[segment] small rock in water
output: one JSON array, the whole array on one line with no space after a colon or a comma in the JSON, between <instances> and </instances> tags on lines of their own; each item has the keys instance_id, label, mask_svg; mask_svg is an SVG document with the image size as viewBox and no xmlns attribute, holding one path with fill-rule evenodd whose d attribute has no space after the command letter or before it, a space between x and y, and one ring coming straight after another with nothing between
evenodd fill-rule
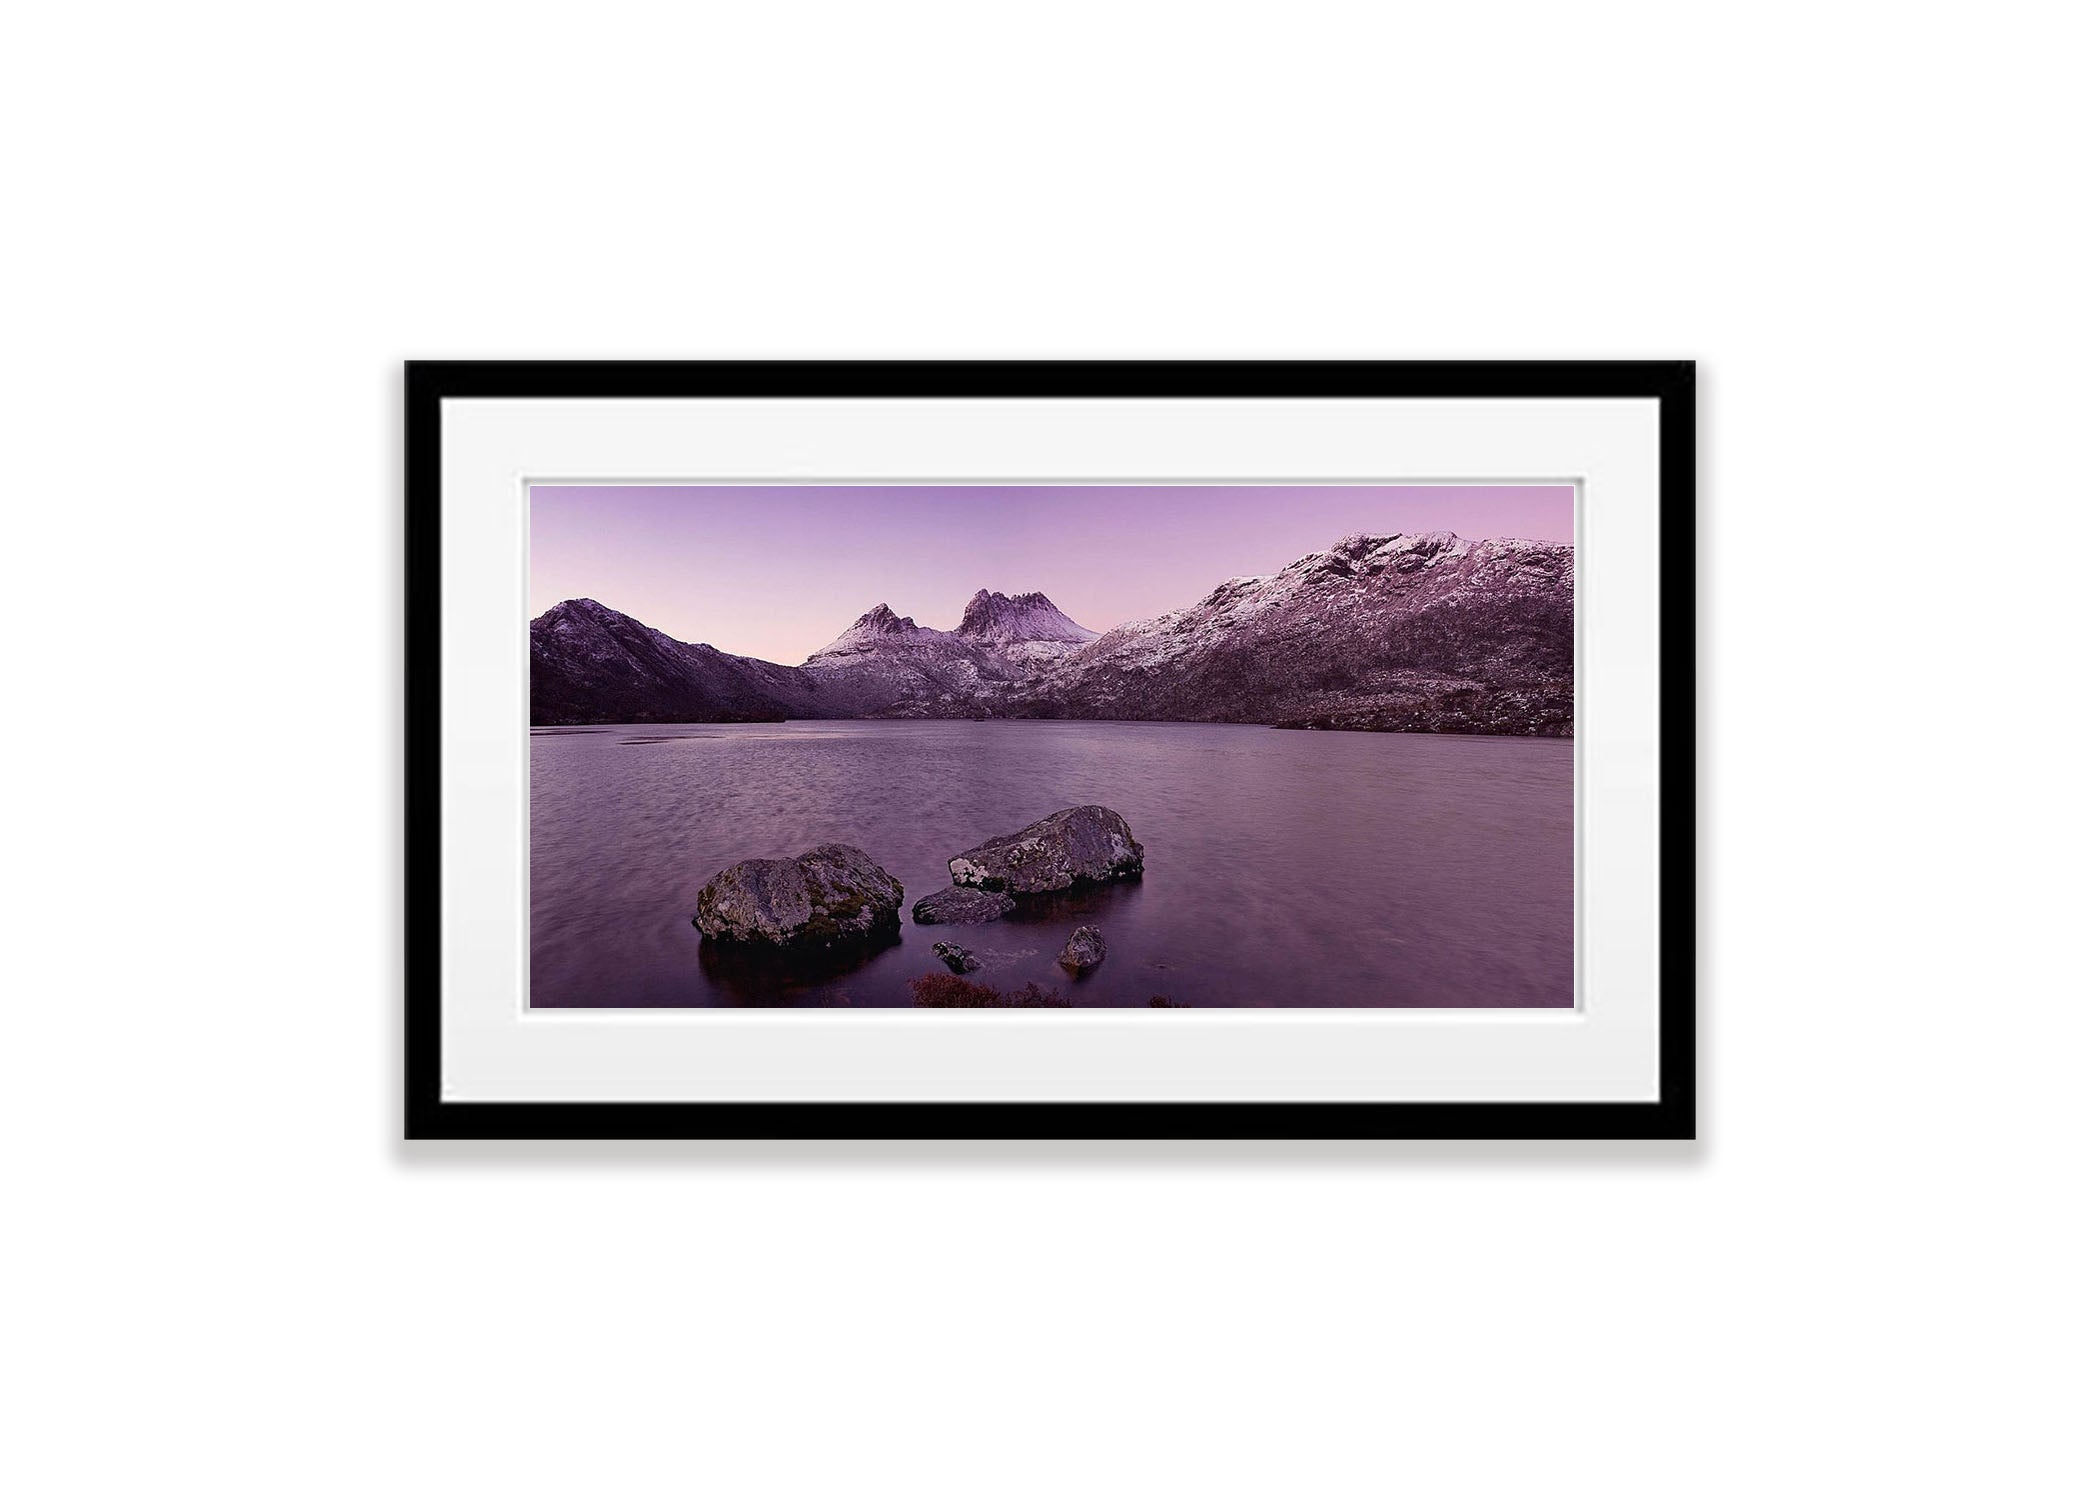
<instances>
[{"instance_id":1,"label":"small rock in water","mask_svg":"<svg viewBox=\"0 0 2100 1500\"><path fill-rule=\"evenodd\" d=\"M789 859L750 859L719 872L699 890L694 926L708 939L729 942L824 948L867 941L897 931L904 887L860 849L842 844L826 844Z\"/></svg>"},{"instance_id":2,"label":"small rock in water","mask_svg":"<svg viewBox=\"0 0 2100 1500\"><path fill-rule=\"evenodd\" d=\"M958 974L980 969L980 963L971 951L958 945L942 941L934 943L932 947L933 954L938 958L953 972Z\"/></svg>"},{"instance_id":3,"label":"small rock in water","mask_svg":"<svg viewBox=\"0 0 2100 1500\"><path fill-rule=\"evenodd\" d=\"M1126 821L1111 809L1090 805L1063 809L1011 835L995 838L949 860L948 866L954 885L998 892L1035 893L1063 890L1079 882L1102 882L1141 875L1144 853Z\"/></svg>"},{"instance_id":4,"label":"small rock in water","mask_svg":"<svg viewBox=\"0 0 2100 1500\"><path fill-rule=\"evenodd\" d=\"M913 921L920 924L977 924L996 920L1015 908L1012 898L1000 893L952 886L920 900L912 909Z\"/></svg>"},{"instance_id":5,"label":"small rock in water","mask_svg":"<svg viewBox=\"0 0 2100 1500\"><path fill-rule=\"evenodd\" d=\"M1091 926L1080 926L1072 935L1058 956L1058 964L1076 976L1089 972L1100 965L1105 958L1106 950L1105 942L1098 928Z\"/></svg>"}]
</instances>

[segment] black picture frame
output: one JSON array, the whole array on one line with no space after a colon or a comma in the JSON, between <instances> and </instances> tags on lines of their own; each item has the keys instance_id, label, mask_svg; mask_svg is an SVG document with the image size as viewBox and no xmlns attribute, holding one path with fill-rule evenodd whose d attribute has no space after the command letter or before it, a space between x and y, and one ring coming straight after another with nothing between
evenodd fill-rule
<instances>
[{"instance_id":1,"label":"black picture frame","mask_svg":"<svg viewBox=\"0 0 2100 1500\"><path fill-rule=\"evenodd\" d=\"M405 367L405 1133L408 1139L1690 1139L1695 1137L1695 365L1688 361L659 362L411 361ZM946 1102L818 1103L464 1102L441 1098L440 865L440 412L447 398L643 398L1652 398L1659 402L1661 680L1659 1097L1651 1102Z\"/></svg>"}]
</instances>

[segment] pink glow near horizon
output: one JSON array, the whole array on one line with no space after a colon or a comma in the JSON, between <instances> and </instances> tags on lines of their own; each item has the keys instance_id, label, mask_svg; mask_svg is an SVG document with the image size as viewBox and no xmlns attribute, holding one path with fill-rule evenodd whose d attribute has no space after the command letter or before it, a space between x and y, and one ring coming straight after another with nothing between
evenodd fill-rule
<instances>
[{"instance_id":1,"label":"pink glow near horizon","mask_svg":"<svg viewBox=\"0 0 2100 1500\"><path fill-rule=\"evenodd\" d=\"M801 663L879 602L936 629L952 629L977 588L1012 594L1040 590L1079 624L1098 631L1194 603L1227 577L1269 574L1350 534L1451 531L1465 538L1516 537L1571 544L1574 524L1573 486L537 486L530 493L530 609L535 615L568 598L591 597L677 639L785 664Z\"/></svg>"}]
</instances>

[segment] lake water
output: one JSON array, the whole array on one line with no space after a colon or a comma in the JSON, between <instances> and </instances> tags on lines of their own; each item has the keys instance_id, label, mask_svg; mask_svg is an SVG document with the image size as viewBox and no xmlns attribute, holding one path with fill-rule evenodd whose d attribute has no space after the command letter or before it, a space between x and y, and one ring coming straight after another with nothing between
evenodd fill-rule
<instances>
[{"instance_id":1,"label":"lake water","mask_svg":"<svg viewBox=\"0 0 2100 1500\"><path fill-rule=\"evenodd\" d=\"M985 966L969 978L1011 990L1030 980L1059 989L1075 1005L1145 1006L1155 994L1189 1006L1570 1006L1573 986L1573 741L1287 730L1256 726L1015 721L849 722L534 730L531 747L531 1003L538 1006L910 1005L909 980L945 971L929 950L941 938L971 947ZM699 885L741 858L790 856L824 841L859 845L906 886L901 944L817 969L750 963L703 944L690 924ZM1123 813L1146 850L1144 878L1057 898L1047 910L982 926L916 926L910 904L947 885L946 858L1068 805L1099 803ZM1096 973L1074 982L1054 958L1081 921L1102 929L1109 957Z\"/></svg>"}]
</instances>

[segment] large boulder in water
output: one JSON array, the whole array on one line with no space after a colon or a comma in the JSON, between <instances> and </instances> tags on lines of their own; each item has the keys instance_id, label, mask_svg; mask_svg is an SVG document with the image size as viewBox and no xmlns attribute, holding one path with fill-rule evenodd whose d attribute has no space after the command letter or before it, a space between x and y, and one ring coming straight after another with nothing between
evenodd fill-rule
<instances>
[{"instance_id":1,"label":"large boulder in water","mask_svg":"<svg viewBox=\"0 0 2100 1500\"><path fill-rule=\"evenodd\" d=\"M694 925L706 938L726 942L770 945L781 948L825 948L862 943L897 932L904 887L858 847L828 843L789 859L747 859L716 874L699 891Z\"/></svg>"},{"instance_id":2,"label":"large boulder in water","mask_svg":"<svg viewBox=\"0 0 2100 1500\"><path fill-rule=\"evenodd\" d=\"M1106 954L1105 940L1098 928L1088 925L1076 929L1058 956L1057 963L1076 976L1089 973L1104 961Z\"/></svg>"},{"instance_id":3,"label":"large boulder in water","mask_svg":"<svg viewBox=\"0 0 2100 1500\"><path fill-rule=\"evenodd\" d=\"M948 866L954 885L998 892L1035 893L1059 891L1081 882L1102 882L1138 876L1142 871L1143 850L1125 820L1109 808L1091 805L1063 809L1011 835L992 839L949 860Z\"/></svg>"},{"instance_id":4,"label":"large boulder in water","mask_svg":"<svg viewBox=\"0 0 2100 1500\"><path fill-rule=\"evenodd\" d=\"M1015 903L1012 898L1000 893L951 886L922 899L912 907L912 916L915 923L927 925L942 924L978 924L996 920L1014 909Z\"/></svg>"}]
</instances>

